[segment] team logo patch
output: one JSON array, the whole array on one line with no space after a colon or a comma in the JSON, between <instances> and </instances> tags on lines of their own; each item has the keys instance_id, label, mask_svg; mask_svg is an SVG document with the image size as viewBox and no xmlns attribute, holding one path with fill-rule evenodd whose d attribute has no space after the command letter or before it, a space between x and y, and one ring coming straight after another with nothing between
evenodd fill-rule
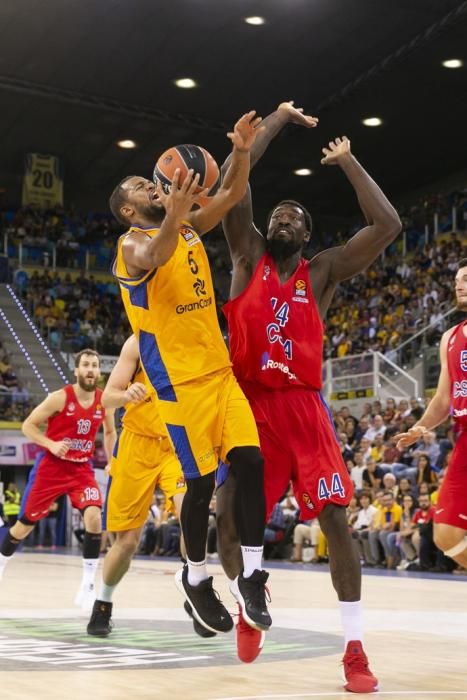
<instances>
[{"instance_id":1,"label":"team logo patch","mask_svg":"<svg viewBox=\"0 0 467 700\"><path fill-rule=\"evenodd\" d=\"M172 155L168 155L163 159L163 163L166 165L169 165L173 159Z\"/></svg>"},{"instance_id":2,"label":"team logo patch","mask_svg":"<svg viewBox=\"0 0 467 700\"><path fill-rule=\"evenodd\" d=\"M70 402L67 407L67 411L71 413L75 411L76 407L76 405L72 402Z\"/></svg>"},{"instance_id":3,"label":"team logo patch","mask_svg":"<svg viewBox=\"0 0 467 700\"><path fill-rule=\"evenodd\" d=\"M180 233L186 241L190 241L194 236L195 235L193 231L189 228L183 226L181 227L180 228Z\"/></svg>"},{"instance_id":4,"label":"team logo patch","mask_svg":"<svg viewBox=\"0 0 467 700\"><path fill-rule=\"evenodd\" d=\"M302 500L306 507L311 510L314 510L314 506L310 497L308 493L307 492L303 492L302 496Z\"/></svg>"},{"instance_id":5,"label":"team logo patch","mask_svg":"<svg viewBox=\"0 0 467 700\"><path fill-rule=\"evenodd\" d=\"M264 271L263 280L266 280L267 278L270 274L271 270L270 266L266 265L264 268Z\"/></svg>"},{"instance_id":6,"label":"team logo patch","mask_svg":"<svg viewBox=\"0 0 467 700\"><path fill-rule=\"evenodd\" d=\"M180 489L185 487L185 481L182 477L181 479L178 479L176 483L176 489Z\"/></svg>"}]
</instances>

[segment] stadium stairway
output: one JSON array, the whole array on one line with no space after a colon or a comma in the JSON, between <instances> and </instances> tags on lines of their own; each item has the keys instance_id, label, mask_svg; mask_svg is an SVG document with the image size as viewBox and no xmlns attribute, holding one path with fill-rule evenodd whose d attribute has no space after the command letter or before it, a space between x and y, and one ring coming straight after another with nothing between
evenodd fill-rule
<instances>
[{"instance_id":1,"label":"stadium stairway","mask_svg":"<svg viewBox=\"0 0 467 700\"><path fill-rule=\"evenodd\" d=\"M9 355L16 374L25 387L41 401L47 393L62 387L64 383L72 381L71 374L62 357L57 353L52 351L42 337L11 285L3 283L0 287L0 339Z\"/></svg>"}]
</instances>

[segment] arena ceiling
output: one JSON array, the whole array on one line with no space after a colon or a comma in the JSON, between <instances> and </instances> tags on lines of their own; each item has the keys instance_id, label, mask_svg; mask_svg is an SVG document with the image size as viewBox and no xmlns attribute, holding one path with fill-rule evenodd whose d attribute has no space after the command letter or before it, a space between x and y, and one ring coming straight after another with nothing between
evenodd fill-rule
<instances>
[{"instance_id":1,"label":"arena ceiling","mask_svg":"<svg viewBox=\"0 0 467 700\"><path fill-rule=\"evenodd\" d=\"M229 153L225 132L241 113L254 107L263 117L281 101L291 98L321 119L319 129L307 131L291 126L275 143L252 176L256 201L262 212L279 197L288 196L302 200L315 213L344 215L356 207L342 175L319 165L321 147L334 136L345 134L351 138L354 152L393 198L467 167L467 4L458 0L194 0L25 0L0 4L0 187L6 188L5 201L18 201L25 152L57 154L64 163L66 203L103 210L111 187L127 173L150 175L155 156L175 143L194 142L206 146L220 162ZM192 90L178 89L173 80L189 76L200 84ZM376 129L362 126L362 118L379 115L384 124ZM449 58L463 59L464 68L449 71L440 64ZM121 150L115 143L122 138L133 139L139 146L133 150ZM263 26L247 25L243 18L253 15L265 17ZM297 177L292 171L305 166L315 172L311 177Z\"/></svg>"}]
</instances>

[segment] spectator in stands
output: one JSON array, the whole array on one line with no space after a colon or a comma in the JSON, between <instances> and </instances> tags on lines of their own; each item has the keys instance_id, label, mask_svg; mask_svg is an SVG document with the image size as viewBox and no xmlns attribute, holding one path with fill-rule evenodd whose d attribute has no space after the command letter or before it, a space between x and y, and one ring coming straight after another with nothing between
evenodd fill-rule
<instances>
[{"instance_id":1,"label":"spectator in stands","mask_svg":"<svg viewBox=\"0 0 467 700\"><path fill-rule=\"evenodd\" d=\"M416 469L415 482L421 494L420 488L421 484L425 483L429 485L429 490L431 491L435 490L438 479L436 467L430 463L428 456L425 454L420 454L417 459L416 464Z\"/></svg>"},{"instance_id":2,"label":"spectator in stands","mask_svg":"<svg viewBox=\"0 0 467 700\"><path fill-rule=\"evenodd\" d=\"M367 462L365 470L364 469L362 477L363 483L363 488L371 490L373 493L381 487L384 474L383 470L378 466L374 460L370 459Z\"/></svg>"},{"instance_id":3,"label":"spectator in stands","mask_svg":"<svg viewBox=\"0 0 467 700\"><path fill-rule=\"evenodd\" d=\"M372 557L369 545L369 533L375 517L378 513L378 509L371 503L371 495L367 492L363 492L360 496L360 504L361 508L353 525L353 535L356 539L360 548L361 559L364 565L372 566L376 563Z\"/></svg>"},{"instance_id":4,"label":"spectator in stands","mask_svg":"<svg viewBox=\"0 0 467 700\"><path fill-rule=\"evenodd\" d=\"M357 495L363 490L363 474L366 470L366 466L363 461L363 455L361 449L355 449L353 456L353 465L350 471L350 475L352 480L354 484Z\"/></svg>"},{"instance_id":5,"label":"spectator in stands","mask_svg":"<svg viewBox=\"0 0 467 700\"><path fill-rule=\"evenodd\" d=\"M394 539L388 539L390 533L398 531L402 512L402 508L395 502L393 494L389 491L385 491L383 498L383 505L375 519L370 530L369 537L370 549L373 561L378 565L382 565L382 558L380 548L381 545L388 570L394 567L396 553Z\"/></svg>"},{"instance_id":6,"label":"spectator in stands","mask_svg":"<svg viewBox=\"0 0 467 700\"><path fill-rule=\"evenodd\" d=\"M364 437L373 442L376 436L384 437L386 431L386 427L383 420L382 415L378 414L374 416L372 423L368 428L365 433Z\"/></svg>"},{"instance_id":7,"label":"spectator in stands","mask_svg":"<svg viewBox=\"0 0 467 700\"><path fill-rule=\"evenodd\" d=\"M415 509L415 501L411 495L405 494L402 500L402 510L399 537L399 544L403 557L401 562L397 568L402 570L406 569L411 563L416 563L419 555L420 543L419 531L413 520Z\"/></svg>"},{"instance_id":8,"label":"spectator in stands","mask_svg":"<svg viewBox=\"0 0 467 700\"><path fill-rule=\"evenodd\" d=\"M48 534L50 543L50 548L55 551L56 547L56 538L57 520L59 513L59 505L58 501L54 501L49 507L49 511L47 516L39 521L38 528L38 543L37 548L42 549L46 544L47 533Z\"/></svg>"},{"instance_id":9,"label":"spectator in stands","mask_svg":"<svg viewBox=\"0 0 467 700\"><path fill-rule=\"evenodd\" d=\"M297 563L303 562L303 549L308 545L312 550L309 560L314 563L317 561L317 549L319 540L320 530L318 519L316 517L315 519L296 524L293 531L293 553L290 562Z\"/></svg>"},{"instance_id":10,"label":"spectator in stands","mask_svg":"<svg viewBox=\"0 0 467 700\"><path fill-rule=\"evenodd\" d=\"M10 482L5 492L4 497L3 512L5 520L10 528L15 524L18 518L20 511L21 494L15 482Z\"/></svg>"}]
</instances>

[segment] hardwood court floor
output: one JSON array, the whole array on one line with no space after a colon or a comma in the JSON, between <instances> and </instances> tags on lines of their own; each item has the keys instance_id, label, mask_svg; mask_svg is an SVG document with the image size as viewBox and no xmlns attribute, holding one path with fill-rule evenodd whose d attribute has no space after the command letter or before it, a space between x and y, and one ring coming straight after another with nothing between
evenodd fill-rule
<instances>
[{"instance_id":1,"label":"hardwood court floor","mask_svg":"<svg viewBox=\"0 0 467 700\"><path fill-rule=\"evenodd\" d=\"M8 566L0 586L0 700L146 700L163 697L172 700L276 700L316 698L352 698L342 690L340 667L343 646L336 600L328 573L314 566L271 568L272 617L275 625L268 635L262 655L254 664L244 665L236 659L234 634L220 635L209 641L195 636L172 580L177 561L137 559L115 595L113 634L105 641L86 636L85 630L88 614L74 608L72 602L81 575L80 557L56 554L20 553ZM467 697L467 580L451 576L449 580L402 575L364 575L366 646L373 670L379 678L382 698L446 699ZM233 611L235 607L219 565L209 565L224 602Z\"/></svg>"}]
</instances>

